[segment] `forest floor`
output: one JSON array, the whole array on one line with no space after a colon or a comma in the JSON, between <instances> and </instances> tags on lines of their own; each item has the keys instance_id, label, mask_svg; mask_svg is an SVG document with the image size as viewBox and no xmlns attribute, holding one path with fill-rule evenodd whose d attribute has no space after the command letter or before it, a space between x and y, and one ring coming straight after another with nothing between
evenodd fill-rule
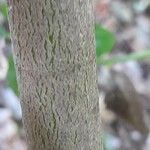
<instances>
[{"instance_id":1,"label":"forest floor","mask_svg":"<svg viewBox=\"0 0 150 150\"><path fill-rule=\"evenodd\" d=\"M95 7L95 14L96 22L100 24L108 30L114 33L116 40L115 47L114 45L112 52L108 55L113 56L117 56L128 55L132 53L137 53L146 50L150 51L150 2L146 0L136 0L138 1L130 0L97 0ZM147 59L143 59L139 61L133 59L133 60L128 61L121 63L117 63L111 66L111 68L102 66L101 65L98 74L99 82L100 86L104 86L106 88L110 86L109 84L107 85L104 80L107 80L106 75L106 71L111 69L117 71L114 79L118 84L118 79L123 78L120 80L124 81L124 84L122 90L123 95L128 95L128 99L129 103L133 102L134 95L133 94L138 95L139 105L143 106L140 111L143 115L144 121L147 127L150 129L150 68L150 60L148 57ZM106 130L104 128L105 134L105 146L107 150L150 150L150 135L147 130L146 136L138 132L126 124L121 118L117 116L117 120L119 123L116 130L112 125L109 120L104 123ZM134 88L132 94L129 94L131 92L127 89L131 89L133 84ZM112 94L118 95L117 90ZM138 112L135 112L134 116L138 116ZM125 77L121 74L125 74L128 78L124 78ZM131 110L135 108L134 104L131 108ZM104 120L106 120L108 116L104 116ZM108 118L110 119L110 113Z\"/></svg>"}]
</instances>

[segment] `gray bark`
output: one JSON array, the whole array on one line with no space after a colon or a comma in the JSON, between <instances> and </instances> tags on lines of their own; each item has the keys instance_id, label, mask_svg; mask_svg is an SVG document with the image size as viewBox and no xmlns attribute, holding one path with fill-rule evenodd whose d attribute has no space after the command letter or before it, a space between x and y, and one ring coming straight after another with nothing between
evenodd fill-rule
<instances>
[{"instance_id":1,"label":"gray bark","mask_svg":"<svg viewBox=\"0 0 150 150\"><path fill-rule=\"evenodd\" d=\"M9 12L9 18L14 57L17 74L23 113L23 121L29 149L34 150L100 150L100 128L98 101L98 95L96 81L96 69L94 43L93 28L92 1L90 0L38 0L8 0Z\"/></svg>"}]
</instances>

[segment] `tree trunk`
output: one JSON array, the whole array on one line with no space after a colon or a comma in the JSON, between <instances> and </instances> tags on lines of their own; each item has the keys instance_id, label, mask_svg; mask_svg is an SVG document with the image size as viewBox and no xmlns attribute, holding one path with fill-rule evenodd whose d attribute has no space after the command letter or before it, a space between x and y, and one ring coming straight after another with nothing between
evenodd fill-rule
<instances>
[{"instance_id":1,"label":"tree trunk","mask_svg":"<svg viewBox=\"0 0 150 150\"><path fill-rule=\"evenodd\" d=\"M27 141L30 150L100 150L100 127L98 101L98 95L96 79L96 72L94 38L93 29L92 0L65 0L67 1L59 0L8 0L10 28L13 46L13 51L21 99L21 103L23 112L23 121L27 139Z\"/></svg>"}]
</instances>

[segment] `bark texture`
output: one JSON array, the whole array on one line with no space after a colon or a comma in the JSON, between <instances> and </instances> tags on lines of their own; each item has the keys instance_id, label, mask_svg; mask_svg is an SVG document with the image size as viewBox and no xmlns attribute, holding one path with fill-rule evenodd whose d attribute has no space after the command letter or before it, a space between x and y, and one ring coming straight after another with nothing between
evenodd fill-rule
<instances>
[{"instance_id":1,"label":"bark texture","mask_svg":"<svg viewBox=\"0 0 150 150\"><path fill-rule=\"evenodd\" d=\"M100 130L98 95L96 81L96 71L94 43L93 28L92 1L90 0L8 0L10 28L13 46L14 57L20 91L22 110L23 108L23 121L27 139L30 150L100 150Z\"/></svg>"}]
</instances>

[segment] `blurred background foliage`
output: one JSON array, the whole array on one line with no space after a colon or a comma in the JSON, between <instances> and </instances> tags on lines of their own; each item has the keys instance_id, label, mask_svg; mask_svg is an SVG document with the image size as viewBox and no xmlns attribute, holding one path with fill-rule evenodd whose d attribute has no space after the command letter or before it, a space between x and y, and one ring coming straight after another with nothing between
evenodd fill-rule
<instances>
[{"instance_id":1,"label":"blurred background foliage","mask_svg":"<svg viewBox=\"0 0 150 150\"><path fill-rule=\"evenodd\" d=\"M7 21L8 11L6 1L0 1L0 20L4 20L2 21L0 21L0 38L6 39L4 40L10 39L10 35L9 30L5 28L5 24ZM8 63L9 67L7 75L7 82L8 86L12 88L17 95L18 95L18 88L16 79L16 75L14 66L14 62L13 59L12 54L7 54L9 55L8 58Z\"/></svg>"},{"instance_id":2,"label":"blurred background foliage","mask_svg":"<svg viewBox=\"0 0 150 150\"><path fill-rule=\"evenodd\" d=\"M13 58L11 54L8 58L9 70L8 68L7 78L6 76L8 86L12 88L17 96L18 94L19 96L18 88L17 84L16 75L14 64Z\"/></svg>"}]
</instances>

